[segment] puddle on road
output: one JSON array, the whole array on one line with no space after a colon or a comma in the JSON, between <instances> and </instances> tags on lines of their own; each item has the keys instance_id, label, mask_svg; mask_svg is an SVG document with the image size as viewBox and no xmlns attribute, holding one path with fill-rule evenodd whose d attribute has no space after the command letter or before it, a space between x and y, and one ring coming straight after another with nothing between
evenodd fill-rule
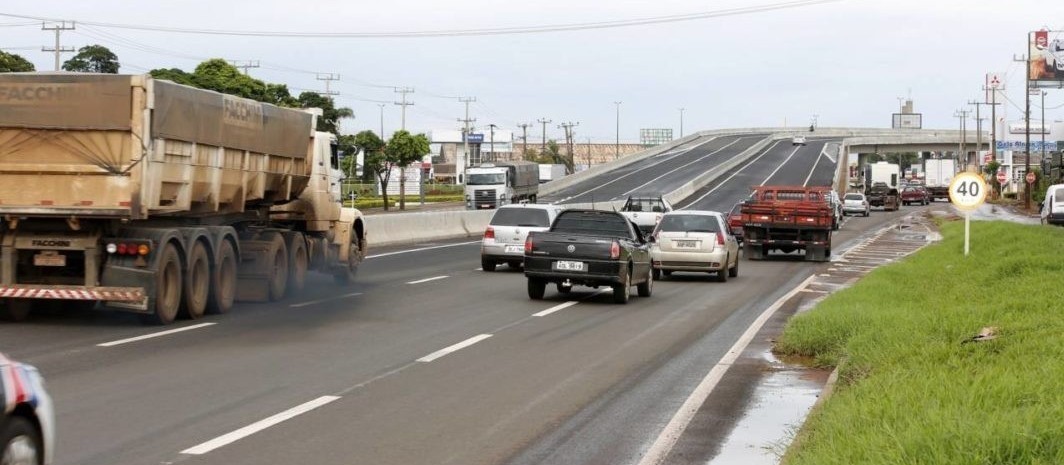
<instances>
[{"instance_id":1,"label":"puddle on road","mask_svg":"<svg viewBox=\"0 0 1064 465\"><path fill-rule=\"evenodd\" d=\"M726 439L718 455L708 462L709 465L776 465L818 398L829 375L828 371L783 363L769 352L764 355L769 364L768 372L755 390L751 406Z\"/></svg>"}]
</instances>

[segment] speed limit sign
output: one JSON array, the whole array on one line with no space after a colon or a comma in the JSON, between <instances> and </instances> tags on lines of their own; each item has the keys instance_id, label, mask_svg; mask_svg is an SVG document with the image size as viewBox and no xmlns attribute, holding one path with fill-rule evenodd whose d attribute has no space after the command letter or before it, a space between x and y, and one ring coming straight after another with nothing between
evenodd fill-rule
<instances>
[{"instance_id":1,"label":"speed limit sign","mask_svg":"<svg viewBox=\"0 0 1064 465\"><path fill-rule=\"evenodd\" d=\"M949 189L949 193L950 199L954 206L960 209L967 210L975 209L985 201L988 189L985 180L980 176L974 173L968 172L964 172L956 175L951 182Z\"/></svg>"}]
</instances>

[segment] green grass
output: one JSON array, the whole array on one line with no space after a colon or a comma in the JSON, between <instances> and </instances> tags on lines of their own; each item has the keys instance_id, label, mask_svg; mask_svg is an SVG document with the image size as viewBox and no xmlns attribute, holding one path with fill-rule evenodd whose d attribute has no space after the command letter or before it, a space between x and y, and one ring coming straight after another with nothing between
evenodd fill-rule
<instances>
[{"instance_id":1,"label":"green grass","mask_svg":"<svg viewBox=\"0 0 1064 465\"><path fill-rule=\"evenodd\" d=\"M875 270L853 287L829 297L814 310L791 319L775 350L784 354L812 356L818 365L839 367L839 382L833 395L810 415L784 460L787 465L868 464L1064 464L1064 282L1064 229L1000 222L973 222L971 256L963 258L963 221L942 224L944 241L926 248L898 264ZM998 339L988 342L962 343L989 325L998 329Z\"/></svg>"}]
</instances>

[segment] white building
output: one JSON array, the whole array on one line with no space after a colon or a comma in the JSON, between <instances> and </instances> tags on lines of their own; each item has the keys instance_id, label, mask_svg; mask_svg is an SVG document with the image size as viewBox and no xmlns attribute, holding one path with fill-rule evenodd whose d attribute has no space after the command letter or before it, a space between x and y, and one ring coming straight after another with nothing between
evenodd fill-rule
<instances>
[{"instance_id":1,"label":"white building","mask_svg":"<svg viewBox=\"0 0 1064 465\"><path fill-rule=\"evenodd\" d=\"M464 182L464 168L489 162L513 160L515 155L513 147L513 131L504 129L490 128L474 128L468 136L468 153L465 152L466 141L461 130L433 130L428 133L434 176L447 182L460 183Z\"/></svg>"},{"instance_id":2,"label":"white building","mask_svg":"<svg viewBox=\"0 0 1064 465\"><path fill-rule=\"evenodd\" d=\"M1005 192L1019 192L1026 175L1026 164L1025 147L1027 136L1026 122L1022 120L998 124L996 145L997 153L997 160L1009 180L1005 187ZM1030 130L1030 153L1029 166L1034 167L1040 167L1042 160L1043 148L1042 144L1043 136L1045 141L1045 153L1048 158L1050 152L1058 151L1057 141L1064 140L1064 121L1047 122L1044 126L1041 121L1032 120Z\"/></svg>"}]
</instances>

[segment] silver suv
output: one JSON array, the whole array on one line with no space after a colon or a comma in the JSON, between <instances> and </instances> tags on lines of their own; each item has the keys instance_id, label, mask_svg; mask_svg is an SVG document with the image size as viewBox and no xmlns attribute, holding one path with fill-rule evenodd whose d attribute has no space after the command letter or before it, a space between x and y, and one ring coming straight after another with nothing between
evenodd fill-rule
<instances>
[{"instance_id":1,"label":"silver suv","mask_svg":"<svg viewBox=\"0 0 1064 465\"><path fill-rule=\"evenodd\" d=\"M523 262L524 256L524 243L530 231L547 231L563 207L546 204L512 204L502 206L497 209L484 233L481 248L481 263L484 271L494 271L498 264L504 262L514 269L519 268Z\"/></svg>"}]
</instances>

